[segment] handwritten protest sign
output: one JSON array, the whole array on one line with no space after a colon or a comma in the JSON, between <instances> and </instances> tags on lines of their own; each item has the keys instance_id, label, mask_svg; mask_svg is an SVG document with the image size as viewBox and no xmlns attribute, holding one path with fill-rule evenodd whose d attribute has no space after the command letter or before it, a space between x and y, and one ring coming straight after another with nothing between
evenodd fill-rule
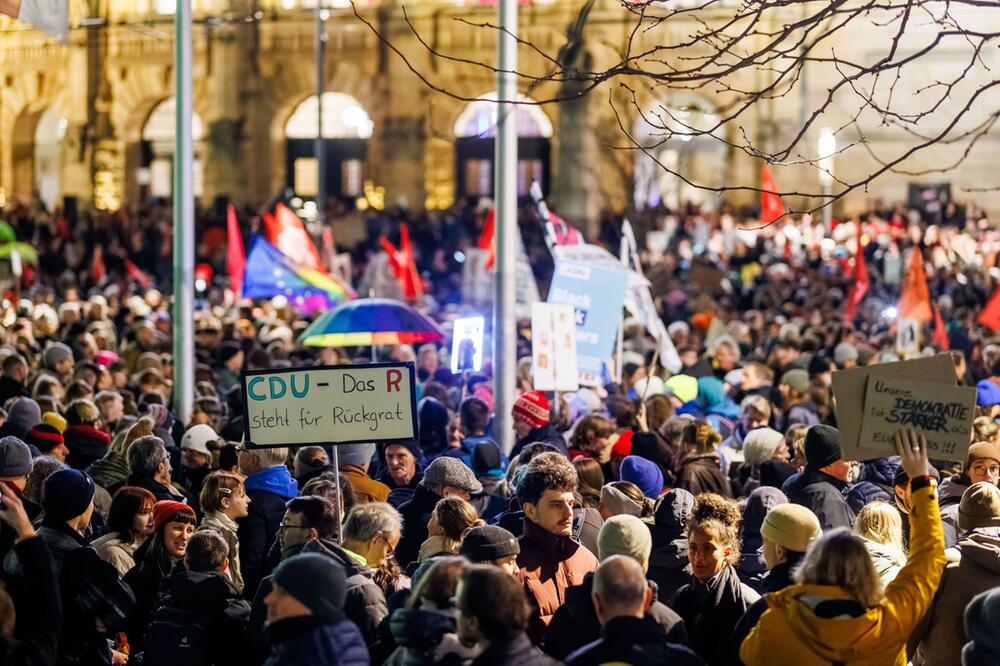
<instances>
[{"instance_id":1,"label":"handwritten protest sign","mask_svg":"<svg viewBox=\"0 0 1000 666\"><path fill-rule=\"evenodd\" d=\"M975 388L942 385L938 383L908 380L890 377L869 377L865 397L860 438L867 448L878 449L885 455L895 455L895 434L901 427L911 427L923 433L928 441L928 451L930 459L966 460L973 425L977 392Z\"/></svg>"},{"instance_id":2,"label":"handwritten protest sign","mask_svg":"<svg viewBox=\"0 0 1000 666\"><path fill-rule=\"evenodd\" d=\"M576 349L575 313L572 306L543 303L534 303L532 307L532 364L533 386L536 390L549 391L575 391L579 388Z\"/></svg>"},{"instance_id":3,"label":"handwritten protest sign","mask_svg":"<svg viewBox=\"0 0 1000 666\"><path fill-rule=\"evenodd\" d=\"M380 364L333 366L247 372L241 375L245 421L245 444L250 448L359 443L413 439L417 434L413 363L382 363Z\"/></svg>"},{"instance_id":4,"label":"handwritten protest sign","mask_svg":"<svg viewBox=\"0 0 1000 666\"><path fill-rule=\"evenodd\" d=\"M953 363L949 354L901 362L854 368L833 373L832 383L838 427L841 433L841 442L844 460L865 460L885 456L885 451L870 448L861 439L862 420L867 385L870 378L894 378L921 381L936 382L944 388L955 386L956 382Z\"/></svg>"}]
</instances>

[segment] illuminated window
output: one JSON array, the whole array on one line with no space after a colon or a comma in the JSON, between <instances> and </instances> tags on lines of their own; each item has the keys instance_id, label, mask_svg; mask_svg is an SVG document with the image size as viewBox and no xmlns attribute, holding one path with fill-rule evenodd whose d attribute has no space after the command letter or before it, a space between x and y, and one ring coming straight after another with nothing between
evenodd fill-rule
<instances>
[{"instance_id":1,"label":"illuminated window","mask_svg":"<svg viewBox=\"0 0 1000 666\"><path fill-rule=\"evenodd\" d=\"M171 97L159 104L150 115L143 129L142 138L147 141L154 142L166 142L173 143L176 120L176 106L175 99ZM192 113L192 135L193 141L201 141L204 137L204 127L201 117L196 113Z\"/></svg>"},{"instance_id":2,"label":"illuminated window","mask_svg":"<svg viewBox=\"0 0 1000 666\"><path fill-rule=\"evenodd\" d=\"M363 161L356 159L349 159L342 162L342 193L346 196L356 197L362 193L363 187Z\"/></svg>"},{"instance_id":3,"label":"illuminated window","mask_svg":"<svg viewBox=\"0 0 1000 666\"><path fill-rule=\"evenodd\" d=\"M176 6L176 0L154 0L154 8L156 13L164 15L170 15L174 14Z\"/></svg>"},{"instance_id":4,"label":"illuminated window","mask_svg":"<svg viewBox=\"0 0 1000 666\"><path fill-rule=\"evenodd\" d=\"M456 137L466 137L485 138L494 137L496 133L497 114L496 93L492 92L468 104L459 116L454 125L454 132ZM536 137L551 138L553 131L552 124L545 112L527 96L519 95L518 100L526 103L517 105L516 110L517 133L519 137Z\"/></svg>"},{"instance_id":5,"label":"illuminated window","mask_svg":"<svg viewBox=\"0 0 1000 666\"><path fill-rule=\"evenodd\" d=\"M356 99L344 93L328 92L323 94L323 138L332 139L342 138L357 139L369 139L373 134L373 124L367 113ZM292 114L285 126L286 137L296 139L316 138L318 126L318 96L312 96L301 103Z\"/></svg>"}]
</instances>

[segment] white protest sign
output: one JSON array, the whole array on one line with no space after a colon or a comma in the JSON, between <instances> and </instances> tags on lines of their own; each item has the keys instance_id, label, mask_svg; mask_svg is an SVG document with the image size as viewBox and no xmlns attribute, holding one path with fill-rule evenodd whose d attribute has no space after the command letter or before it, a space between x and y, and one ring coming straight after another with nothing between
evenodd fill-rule
<instances>
[{"instance_id":1,"label":"white protest sign","mask_svg":"<svg viewBox=\"0 0 1000 666\"><path fill-rule=\"evenodd\" d=\"M451 353L451 369L453 373L469 371L477 372L481 369L483 358L483 346L485 323L484 317L473 317L456 319L454 323Z\"/></svg>"},{"instance_id":2,"label":"white protest sign","mask_svg":"<svg viewBox=\"0 0 1000 666\"><path fill-rule=\"evenodd\" d=\"M895 436L899 429L906 427L914 428L924 434L928 443L928 454L931 459L966 461L972 433L977 393L975 388L954 386L889 377L872 377L868 379L862 417L861 440L866 448L881 450L888 456L896 453Z\"/></svg>"},{"instance_id":3,"label":"white protest sign","mask_svg":"<svg viewBox=\"0 0 1000 666\"><path fill-rule=\"evenodd\" d=\"M574 391L579 388L576 355L576 339L575 314L572 306L541 303L534 303L532 307L532 364L533 386L536 390L547 391Z\"/></svg>"},{"instance_id":4,"label":"white protest sign","mask_svg":"<svg viewBox=\"0 0 1000 666\"><path fill-rule=\"evenodd\" d=\"M251 448L379 442L413 439L417 434L413 363L382 363L366 365L329 366L248 372L241 375L245 417L245 445Z\"/></svg>"},{"instance_id":5,"label":"white protest sign","mask_svg":"<svg viewBox=\"0 0 1000 666\"><path fill-rule=\"evenodd\" d=\"M896 344L897 352L902 358L907 359L914 358L920 354L920 322L915 319L910 319L902 318L897 321L897 339Z\"/></svg>"}]
</instances>

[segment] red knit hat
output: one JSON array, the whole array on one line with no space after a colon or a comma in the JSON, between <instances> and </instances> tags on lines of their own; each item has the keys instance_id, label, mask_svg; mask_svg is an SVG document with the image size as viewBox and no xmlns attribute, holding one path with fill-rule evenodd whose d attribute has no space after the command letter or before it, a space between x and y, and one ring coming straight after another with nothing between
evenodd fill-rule
<instances>
[{"instance_id":1,"label":"red knit hat","mask_svg":"<svg viewBox=\"0 0 1000 666\"><path fill-rule=\"evenodd\" d=\"M189 513L194 519L195 515L193 508L182 502L167 500L161 500L154 504L153 509L154 527L155 531L160 531L162 527L173 520L180 513Z\"/></svg>"},{"instance_id":2,"label":"red knit hat","mask_svg":"<svg viewBox=\"0 0 1000 666\"><path fill-rule=\"evenodd\" d=\"M548 424L550 415L550 405L544 394L539 391L530 391L521 395L516 401L513 407L512 412L513 418L529 424L534 428L538 428Z\"/></svg>"},{"instance_id":3,"label":"red knit hat","mask_svg":"<svg viewBox=\"0 0 1000 666\"><path fill-rule=\"evenodd\" d=\"M626 430L621 433L612 447L612 457L626 457L631 455L634 431L630 430Z\"/></svg>"}]
</instances>

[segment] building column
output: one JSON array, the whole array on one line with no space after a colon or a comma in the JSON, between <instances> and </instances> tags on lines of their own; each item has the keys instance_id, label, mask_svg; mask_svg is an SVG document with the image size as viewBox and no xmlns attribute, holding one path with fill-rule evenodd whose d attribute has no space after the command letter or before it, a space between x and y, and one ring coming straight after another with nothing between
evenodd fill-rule
<instances>
[{"instance_id":1,"label":"building column","mask_svg":"<svg viewBox=\"0 0 1000 666\"><path fill-rule=\"evenodd\" d=\"M246 197L246 171L248 167L243 158L242 128L244 120L240 100L242 48L239 35L235 27L227 26L214 29L210 35L208 76L210 93L208 108L205 118L206 134L204 142L206 151L203 168L204 186L203 203L211 203L217 196L224 196L240 202Z\"/></svg>"},{"instance_id":2,"label":"building column","mask_svg":"<svg viewBox=\"0 0 1000 666\"><path fill-rule=\"evenodd\" d=\"M598 232L601 203L599 180L596 173L602 163L593 116L591 95L585 95L575 99L559 102L558 142L556 172L553 180L557 214L593 238Z\"/></svg>"}]
</instances>

